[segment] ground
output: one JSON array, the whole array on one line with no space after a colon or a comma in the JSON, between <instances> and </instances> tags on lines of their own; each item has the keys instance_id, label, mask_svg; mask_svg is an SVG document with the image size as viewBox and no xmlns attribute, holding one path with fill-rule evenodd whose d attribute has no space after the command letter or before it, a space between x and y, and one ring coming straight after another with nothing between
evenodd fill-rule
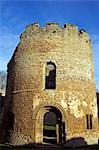
<instances>
[{"instance_id":1,"label":"ground","mask_svg":"<svg viewBox=\"0 0 99 150\"><path fill-rule=\"evenodd\" d=\"M32 150L36 149L41 150L98 150L99 149L99 145L92 145L81 147L74 148L74 147L71 148L63 146L59 145L61 146L49 144L32 144L20 146L13 146L6 144L0 144L0 150L12 150L10 149L17 150L22 150L20 149L27 150Z\"/></svg>"}]
</instances>

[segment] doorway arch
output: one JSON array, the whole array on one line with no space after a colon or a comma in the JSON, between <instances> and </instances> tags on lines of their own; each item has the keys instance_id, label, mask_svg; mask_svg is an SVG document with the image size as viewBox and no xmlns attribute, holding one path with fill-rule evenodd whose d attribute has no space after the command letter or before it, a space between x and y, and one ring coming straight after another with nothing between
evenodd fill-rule
<instances>
[{"instance_id":1,"label":"doorway arch","mask_svg":"<svg viewBox=\"0 0 99 150\"><path fill-rule=\"evenodd\" d=\"M57 127L56 128L57 120L57 115L52 111L48 111L50 112L46 112L44 116L43 123L43 142L52 143L57 143L57 131L56 133Z\"/></svg>"},{"instance_id":2,"label":"doorway arch","mask_svg":"<svg viewBox=\"0 0 99 150\"><path fill-rule=\"evenodd\" d=\"M51 106L46 106L46 111L44 115L43 122L43 142L51 143L55 143L53 144L58 143L56 144L60 143L64 143L65 127L65 125L62 121L62 115L60 111L60 110L55 107Z\"/></svg>"},{"instance_id":3,"label":"doorway arch","mask_svg":"<svg viewBox=\"0 0 99 150\"><path fill-rule=\"evenodd\" d=\"M35 129L34 128L35 132L35 142L38 143L42 143L44 142L49 143L60 144L65 143L66 139L65 134L66 136L65 131L65 125L64 118L63 113L64 115L64 110L61 111L60 109L55 106L47 105L44 106L40 105L41 108L37 108L38 110L36 114Z\"/></svg>"}]
</instances>

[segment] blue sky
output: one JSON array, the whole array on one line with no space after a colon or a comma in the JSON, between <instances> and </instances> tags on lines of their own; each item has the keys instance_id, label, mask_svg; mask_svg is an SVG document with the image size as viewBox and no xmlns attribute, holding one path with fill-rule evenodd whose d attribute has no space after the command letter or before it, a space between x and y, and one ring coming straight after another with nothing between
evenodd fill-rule
<instances>
[{"instance_id":1,"label":"blue sky","mask_svg":"<svg viewBox=\"0 0 99 150\"><path fill-rule=\"evenodd\" d=\"M39 22L41 26L44 26L46 22L55 22L59 23L62 28L65 23L69 23L77 25L79 29L83 28L84 29L88 32L93 43L93 54L94 58L95 78L98 91L99 89L99 0L87 0L89 1L83 0L84 1L78 0L68 0L70 1L64 0L51 0L53 1L49 0L44 1L40 0L32 1L34 0L1 0L0 3L0 70L6 70L8 61L9 61L19 41L19 37L22 32L24 31L26 26L35 22Z\"/></svg>"}]
</instances>

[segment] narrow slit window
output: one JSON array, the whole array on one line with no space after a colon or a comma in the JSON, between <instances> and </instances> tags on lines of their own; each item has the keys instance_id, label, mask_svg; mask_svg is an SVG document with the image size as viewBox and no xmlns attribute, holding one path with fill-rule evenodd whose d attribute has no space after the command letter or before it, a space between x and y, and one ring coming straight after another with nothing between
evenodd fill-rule
<instances>
[{"instance_id":1,"label":"narrow slit window","mask_svg":"<svg viewBox=\"0 0 99 150\"><path fill-rule=\"evenodd\" d=\"M89 124L88 115L86 115L86 119L87 123L86 121L87 125L87 129L89 129Z\"/></svg>"},{"instance_id":2,"label":"narrow slit window","mask_svg":"<svg viewBox=\"0 0 99 150\"><path fill-rule=\"evenodd\" d=\"M92 129L92 115L90 115L90 129Z\"/></svg>"},{"instance_id":3,"label":"narrow slit window","mask_svg":"<svg viewBox=\"0 0 99 150\"><path fill-rule=\"evenodd\" d=\"M86 117L86 123L87 129L92 129L92 115L91 114L87 114Z\"/></svg>"},{"instance_id":4,"label":"narrow slit window","mask_svg":"<svg viewBox=\"0 0 99 150\"><path fill-rule=\"evenodd\" d=\"M49 61L51 62L47 62L46 68L45 81L45 89L55 89L56 87L56 66L53 62Z\"/></svg>"}]
</instances>

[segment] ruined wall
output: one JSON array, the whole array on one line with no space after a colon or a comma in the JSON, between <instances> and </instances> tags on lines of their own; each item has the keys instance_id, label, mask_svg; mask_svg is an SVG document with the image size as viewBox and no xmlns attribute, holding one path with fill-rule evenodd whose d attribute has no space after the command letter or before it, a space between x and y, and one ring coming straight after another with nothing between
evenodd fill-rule
<instances>
[{"instance_id":1,"label":"ruined wall","mask_svg":"<svg viewBox=\"0 0 99 150\"><path fill-rule=\"evenodd\" d=\"M44 27L39 27L39 24L35 24L27 26L25 31L21 34L20 41L19 45L14 53L13 58L10 62L9 67L13 60L14 63L12 68L14 68L13 72L14 76L13 82L13 86L12 90L9 84L8 91L11 91L12 95L13 108L13 112L15 116L14 128L14 132L12 132L11 143L20 144L27 142L42 142L42 135L41 130L35 130L36 112L37 108L41 108L40 105L51 105L56 107L60 106L63 110L64 118L66 129L66 139L70 139L74 137L84 137L88 144L92 144L98 142L98 125L97 114L96 91L95 86L93 66L92 59L92 49L91 42L89 38L87 33L83 30L78 31L77 27L73 25L69 24L65 25L64 28L59 27L59 25L55 23L49 23ZM56 89L51 90L49 89L45 89L45 67L47 62L52 61L56 66ZM92 114L92 130L86 130L86 114ZM9 81L12 81L11 76L9 76ZM38 127L38 128L42 128L42 125ZM9 100L9 93L7 96ZM38 136L36 135L38 131ZM41 137L41 139L37 138Z\"/></svg>"}]
</instances>

